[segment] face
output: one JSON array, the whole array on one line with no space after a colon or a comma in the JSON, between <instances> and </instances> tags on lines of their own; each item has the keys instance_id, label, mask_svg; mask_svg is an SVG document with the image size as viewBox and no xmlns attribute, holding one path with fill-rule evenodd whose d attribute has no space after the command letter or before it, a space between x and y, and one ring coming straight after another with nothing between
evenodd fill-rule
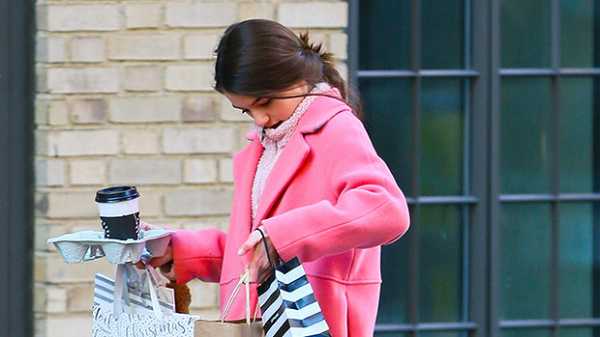
<instances>
[{"instance_id":1,"label":"face","mask_svg":"<svg viewBox=\"0 0 600 337\"><path fill-rule=\"evenodd\" d=\"M302 101L303 97L289 98L284 99L278 98L261 97L245 96L228 93L224 93L231 103L234 108L239 109L241 113L245 113L253 119L256 125L266 128L275 128L292 115L298 104ZM309 92L308 87L305 83L303 83L285 90L283 90L272 95L278 97L285 97L305 94Z\"/></svg>"}]
</instances>

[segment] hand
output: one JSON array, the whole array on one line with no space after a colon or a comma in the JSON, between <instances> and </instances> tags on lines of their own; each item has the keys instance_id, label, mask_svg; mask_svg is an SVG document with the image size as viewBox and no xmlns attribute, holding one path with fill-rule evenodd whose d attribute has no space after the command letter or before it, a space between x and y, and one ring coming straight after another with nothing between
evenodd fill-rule
<instances>
[{"instance_id":1,"label":"hand","mask_svg":"<svg viewBox=\"0 0 600 337\"><path fill-rule=\"evenodd\" d=\"M160 268L161 274L171 281L175 281L176 277L173 266L173 261L171 244L170 241L164 255L160 256L155 256L150 260L149 265L155 268ZM154 225L149 224L144 222L140 220L140 226L142 230L160 229L161 227ZM140 269L145 269L146 265L141 261L136 263L136 267Z\"/></svg>"},{"instance_id":2,"label":"hand","mask_svg":"<svg viewBox=\"0 0 600 337\"><path fill-rule=\"evenodd\" d=\"M247 240L243 243L238 252L239 256L245 255L245 261L249 268L250 272L250 281L261 283L273 272L265 251L261 236L258 230L254 230L249 236ZM272 262L276 264L279 259L279 256L274 247L268 235L263 229L269 252L268 252Z\"/></svg>"}]
</instances>

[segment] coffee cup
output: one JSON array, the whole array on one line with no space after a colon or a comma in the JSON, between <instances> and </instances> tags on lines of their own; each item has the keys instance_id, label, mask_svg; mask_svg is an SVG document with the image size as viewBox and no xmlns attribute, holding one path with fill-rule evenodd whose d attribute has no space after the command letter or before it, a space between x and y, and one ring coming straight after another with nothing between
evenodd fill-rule
<instances>
[{"instance_id":1,"label":"coffee cup","mask_svg":"<svg viewBox=\"0 0 600 337\"><path fill-rule=\"evenodd\" d=\"M102 189L96 192L95 202L96 202L102 222L102 227L104 231L104 237L108 239L113 239L126 240L131 239L135 240L139 239L140 226L139 209L139 194L137 190L134 186L115 186Z\"/></svg>"}]
</instances>

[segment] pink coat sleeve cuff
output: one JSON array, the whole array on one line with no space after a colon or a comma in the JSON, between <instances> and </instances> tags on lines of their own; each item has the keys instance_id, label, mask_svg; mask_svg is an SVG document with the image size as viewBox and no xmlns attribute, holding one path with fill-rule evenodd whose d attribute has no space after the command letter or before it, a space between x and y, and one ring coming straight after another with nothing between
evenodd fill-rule
<instances>
[{"instance_id":1,"label":"pink coat sleeve cuff","mask_svg":"<svg viewBox=\"0 0 600 337\"><path fill-rule=\"evenodd\" d=\"M224 246L225 248L226 235L223 231L216 229L205 229L201 230L177 230L171 236L171 244L176 278L178 284L185 284L195 277L206 282L218 282L220 278L222 265Z\"/></svg>"}]
</instances>

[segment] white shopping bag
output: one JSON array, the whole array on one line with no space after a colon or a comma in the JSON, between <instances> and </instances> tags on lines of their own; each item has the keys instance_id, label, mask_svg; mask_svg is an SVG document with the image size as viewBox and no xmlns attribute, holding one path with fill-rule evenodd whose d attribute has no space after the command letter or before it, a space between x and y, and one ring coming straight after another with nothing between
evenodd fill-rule
<instances>
[{"instance_id":1,"label":"white shopping bag","mask_svg":"<svg viewBox=\"0 0 600 337\"><path fill-rule=\"evenodd\" d=\"M122 296L124 304L130 312L152 312L152 304L148 284L146 280L149 274L154 272L146 271L138 272L132 265L125 265L117 270L117 279L119 274L125 272L122 279L127 279L127 289L123 289ZM94 304L114 306L115 290L115 281L103 274L97 273L95 277L94 298ZM162 311L175 312L174 292L172 288L158 287L157 294ZM157 278L158 276L152 276Z\"/></svg>"},{"instance_id":2,"label":"white shopping bag","mask_svg":"<svg viewBox=\"0 0 600 337\"><path fill-rule=\"evenodd\" d=\"M146 270L144 280L147 285L151 309L146 308L144 296L137 298L129 293L128 279L125 265L118 265L117 270L117 275L112 293L112 303L103 296L97 296L96 294L111 293L105 289L98 289L98 285L103 283L97 282L94 304L92 308L93 318L92 337L194 337L194 326L199 317L195 316L175 313L173 303L159 298L157 289L161 287L155 271L151 269Z\"/></svg>"}]
</instances>

